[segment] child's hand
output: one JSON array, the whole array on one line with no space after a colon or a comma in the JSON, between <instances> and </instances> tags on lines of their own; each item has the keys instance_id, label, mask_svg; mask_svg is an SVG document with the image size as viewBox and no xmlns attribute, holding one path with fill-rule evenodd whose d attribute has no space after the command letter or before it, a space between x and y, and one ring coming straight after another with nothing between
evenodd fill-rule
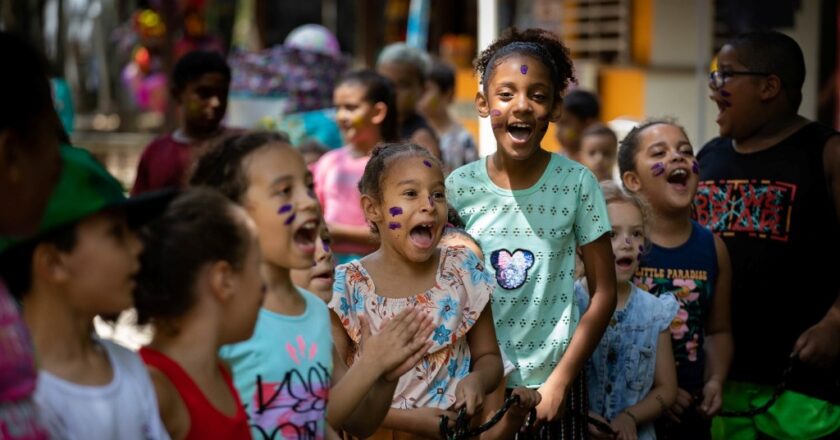
<instances>
[{"instance_id":1,"label":"child's hand","mask_svg":"<svg viewBox=\"0 0 840 440\"><path fill-rule=\"evenodd\" d=\"M484 393L478 377L475 373L471 373L459 382L455 391L456 401L454 405L454 409L459 410L464 407L466 407L467 416L471 417L476 414L481 412L484 402Z\"/></svg>"},{"instance_id":2,"label":"child's hand","mask_svg":"<svg viewBox=\"0 0 840 440\"><path fill-rule=\"evenodd\" d=\"M624 412L621 412L609 423L611 427L616 434L616 439L621 440L637 440L637 429L635 421L631 416Z\"/></svg>"},{"instance_id":3,"label":"child's hand","mask_svg":"<svg viewBox=\"0 0 840 440\"><path fill-rule=\"evenodd\" d=\"M412 422L410 427L406 427L409 431L417 435L427 438L440 438L440 427L441 417L445 415L449 418L449 428L454 428L454 423L458 415L452 411L429 407L425 407L411 410L411 414Z\"/></svg>"},{"instance_id":4,"label":"child's hand","mask_svg":"<svg viewBox=\"0 0 840 440\"><path fill-rule=\"evenodd\" d=\"M666 415L673 421L677 423L682 423L680 418L690 407L692 403L692 395L682 388L678 388L677 396L674 404L666 411Z\"/></svg>"},{"instance_id":5,"label":"child's hand","mask_svg":"<svg viewBox=\"0 0 840 440\"><path fill-rule=\"evenodd\" d=\"M512 390L511 395L519 397L519 402L511 407L510 409L518 409L527 412L536 407L541 402L542 398L541 394L537 390L521 387Z\"/></svg>"},{"instance_id":6,"label":"child's hand","mask_svg":"<svg viewBox=\"0 0 840 440\"><path fill-rule=\"evenodd\" d=\"M599 428L590 422L588 425L588 431L592 439L597 440L613 440L615 436L601 430ZM605 424L606 425L610 425L610 422L600 415L593 411L589 411L588 414L591 417Z\"/></svg>"},{"instance_id":7,"label":"child's hand","mask_svg":"<svg viewBox=\"0 0 840 440\"><path fill-rule=\"evenodd\" d=\"M405 309L396 316L385 322L378 334L372 336L369 325L364 318L360 317L361 333L361 338L360 342L362 357L380 368L386 380L391 381L396 380L415 365L425 355L433 343L428 339L433 331L432 319L413 306Z\"/></svg>"},{"instance_id":8,"label":"child's hand","mask_svg":"<svg viewBox=\"0 0 840 440\"><path fill-rule=\"evenodd\" d=\"M718 413L722 406L722 386L717 380L713 379L707 381L703 389L703 399L699 409L700 413L706 417L710 418Z\"/></svg>"},{"instance_id":9,"label":"child's hand","mask_svg":"<svg viewBox=\"0 0 840 440\"><path fill-rule=\"evenodd\" d=\"M559 389L546 383L537 390L542 397L540 403L536 406L537 416L536 426L554 421L563 415L565 408L565 401L566 389Z\"/></svg>"}]
</instances>

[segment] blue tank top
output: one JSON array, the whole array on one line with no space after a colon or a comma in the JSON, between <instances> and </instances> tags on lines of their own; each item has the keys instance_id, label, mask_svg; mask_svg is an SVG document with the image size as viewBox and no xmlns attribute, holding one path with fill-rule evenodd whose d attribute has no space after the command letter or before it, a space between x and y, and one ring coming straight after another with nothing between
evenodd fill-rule
<instances>
[{"instance_id":1,"label":"blue tank top","mask_svg":"<svg viewBox=\"0 0 840 440\"><path fill-rule=\"evenodd\" d=\"M658 296L666 292L673 293L679 304L679 310L670 327L674 354L677 366L678 386L690 392L703 388L705 357L703 349L704 337L703 330L708 316L716 282L718 265L713 233L692 220L692 231L688 240L680 246L673 248L667 248L652 244L651 249L642 256L634 281L637 286Z\"/></svg>"}]
</instances>

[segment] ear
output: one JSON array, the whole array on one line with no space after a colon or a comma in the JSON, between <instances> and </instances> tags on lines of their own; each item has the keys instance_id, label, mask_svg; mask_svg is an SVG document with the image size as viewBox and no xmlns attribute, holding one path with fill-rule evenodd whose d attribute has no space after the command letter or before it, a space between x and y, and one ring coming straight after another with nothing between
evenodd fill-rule
<instances>
[{"instance_id":1,"label":"ear","mask_svg":"<svg viewBox=\"0 0 840 440\"><path fill-rule=\"evenodd\" d=\"M382 102L378 102L373 105L374 112L372 117L371 122L378 125L382 123L386 117L389 110L386 104Z\"/></svg>"},{"instance_id":2,"label":"ear","mask_svg":"<svg viewBox=\"0 0 840 440\"><path fill-rule=\"evenodd\" d=\"M641 183L638 174L634 171L625 171L622 176L622 181L626 189L631 192L634 193L638 192L641 188Z\"/></svg>"},{"instance_id":3,"label":"ear","mask_svg":"<svg viewBox=\"0 0 840 440\"><path fill-rule=\"evenodd\" d=\"M490 115L490 110L489 103L484 94L480 91L476 93L475 100L475 105L477 109L478 113L480 117L485 118Z\"/></svg>"},{"instance_id":4,"label":"ear","mask_svg":"<svg viewBox=\"0 0 840 440\"><path fill-rule=\"evenodd\" d=\"M782 84L780 78L776 75L771 74L763 79L761 88L760 93L760 97L764 100L769 100L774 98L779 95L782 91Z\"/></svg>"},{"instance_id":5,"label":"ear","mask_svg":"<svg viewBox=\"0 0 840 440\"><path fill-rule=\"evenodd\" d=\"M379 223L383 221L384 217L379 203L370 196L368 195L362 195L361 200L361 206L366 219L370 222Z\"/></svg>"},{"instance_id":6,"label":"ear","mask_svg":"<svg viewBox=\"0 0 840 440\"><path fill-rule=\"evenodd\" d=\"M212 264L207 270L208 281L214 297L221 303L225 303L235 296L236 290L236 286L235 273L229 263L225 261L219 261Z\"/></svg>"},{"instance_id":7,"label":"ear","mask_svg":"<svg viewBox=\"0 0 840 440\"><path fill-rule=\"evenodd\" d=\"M32 254L32 276L38 280L44 280L51 284L58 284L66 282L70 277L70 271L66 265L66 261L61 252L54 245L48 244L38 244Z\"/></svg>"}]
</instances>

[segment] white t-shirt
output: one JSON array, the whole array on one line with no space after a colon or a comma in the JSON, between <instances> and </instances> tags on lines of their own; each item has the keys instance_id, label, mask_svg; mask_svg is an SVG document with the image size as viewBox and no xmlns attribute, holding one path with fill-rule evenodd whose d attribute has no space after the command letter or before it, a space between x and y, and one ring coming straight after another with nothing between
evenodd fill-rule
<instances>
[{"instance_id":1,"label":"white t-shirt","mask_svg":"<svg viewBox=\"0 0 840 440\"><path fill-rule=\"evenodd\" d=\"M50 438L73 440L103 439L135 440L166 440L170 439L160 419L155 392L146 368L137 354L110 341L94 338L105 350L113 370L113 380L109 384L101 386L84 386L69 382L42 370L39 373L35 399L43 425L50 433Z\"/></svg>"}]
</instances>

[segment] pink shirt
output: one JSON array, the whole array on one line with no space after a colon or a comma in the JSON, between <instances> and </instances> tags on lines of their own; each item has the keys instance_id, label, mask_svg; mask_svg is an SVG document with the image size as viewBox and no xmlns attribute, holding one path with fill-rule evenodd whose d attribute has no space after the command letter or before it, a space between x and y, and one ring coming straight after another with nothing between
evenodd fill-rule
<instances>
[{"instance_id":1,"label":"pink shirt","mask_svg":"<svg viewBox=\"0 0 840 440\"><path fill-rule=\"evenodd\" d=\"M339 149L333 150L321 157L315 166L314 175L315 191L323 209L323 216L327 223L332 223L353 226L367 226L360 204L361 196L357 186L362 177L370 156L362 156L354 157L352 147L345 146ZM348 253L367 254L372 250L370 246L349 243L335 242L332 247L336 253Z\"/></svg>"}]
</instances>

